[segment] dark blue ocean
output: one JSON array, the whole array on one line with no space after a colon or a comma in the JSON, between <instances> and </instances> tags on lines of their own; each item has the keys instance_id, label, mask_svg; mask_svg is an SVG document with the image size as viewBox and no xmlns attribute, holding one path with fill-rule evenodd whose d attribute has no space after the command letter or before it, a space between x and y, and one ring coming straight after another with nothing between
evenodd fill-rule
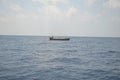
<instances>
[{"instance_id":1,"label":"dark blue ocean","mask_svg":"<svg viewBox=\"0 0 120 80\"><path fill-rule=\"evenodd\" d=\"M49 41L49 37L31 36L0 36L0 80L120 80L120 38L114 38L86 37L71 37L71 41Z\"/></svg>"}]
</instances>

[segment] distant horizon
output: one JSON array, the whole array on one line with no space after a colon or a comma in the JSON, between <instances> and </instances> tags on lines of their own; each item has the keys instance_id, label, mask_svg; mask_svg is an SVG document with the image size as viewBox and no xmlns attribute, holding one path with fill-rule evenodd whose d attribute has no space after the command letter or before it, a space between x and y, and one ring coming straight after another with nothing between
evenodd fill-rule
<instances>
[{"instance_id":1,"label":"distant horizon","mask_svg":"<svg viewBox=\"0 0 120 80\"><path fill-rule=\"evenodd\" d=\"M93 37L98 38L96 37L101 38L120 38L119 36L112 36L114 37L110 36L81 36L69 35L18 35L14 34L14 35L9 34L11 35L7 34L9 35L3 34L5 35L0 35L1 36L19 36L17 37L21 36L25 36L29 37L27 36L38 37L52 37L50 36L57 37L91 37L91 38Z\"/></svg>"}]
</instances>

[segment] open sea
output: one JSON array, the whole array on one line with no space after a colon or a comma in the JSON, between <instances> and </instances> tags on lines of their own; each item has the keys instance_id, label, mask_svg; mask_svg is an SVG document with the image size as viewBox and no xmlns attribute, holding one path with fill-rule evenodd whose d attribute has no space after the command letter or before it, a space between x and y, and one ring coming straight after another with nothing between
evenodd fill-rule
<instances>
[{"instance_id":1,"label":"open sea","mask_svg":"<svg viewBox=\"0 0 120 80\"><path fill-rule=\"evenodd\" d=\"M120 80L120 38L112 38L92 37L71 37L71 41L50 41L48 37L34 36L0 36L0 80Z\"/></svg>"}]
</instances>

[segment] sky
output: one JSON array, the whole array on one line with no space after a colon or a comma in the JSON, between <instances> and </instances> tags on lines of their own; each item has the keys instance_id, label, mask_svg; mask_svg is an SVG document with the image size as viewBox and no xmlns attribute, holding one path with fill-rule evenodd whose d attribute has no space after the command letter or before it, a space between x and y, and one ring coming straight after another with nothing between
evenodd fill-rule
<instances>
[{"instance_id":1,"label":"sky","mask_svg":"<svg viewBox=\"0 0 120 80\"><path fill-rule=\"evenodd\" d=\"M0 35L29 35L48 36L80 36L99 37L120 37L120 0L0 0Z\"/></svg>"}]
</instances>

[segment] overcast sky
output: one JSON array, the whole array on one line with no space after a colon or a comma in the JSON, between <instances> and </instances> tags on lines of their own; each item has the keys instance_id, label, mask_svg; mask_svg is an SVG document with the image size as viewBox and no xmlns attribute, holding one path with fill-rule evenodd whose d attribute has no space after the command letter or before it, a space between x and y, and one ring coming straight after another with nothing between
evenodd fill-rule
<instances>
[{"instance_id":1,"label":"overcast sky","mask_svg":"<svg viewBox=\"0 0 120 80\"><path fill-rule=\"evenodd\" d=\"M88 36L107 37L120 37L120 0L0 0L0 35L43 35L49 36L53 35L62 36Z\"/></svg>"}]
</instances>

